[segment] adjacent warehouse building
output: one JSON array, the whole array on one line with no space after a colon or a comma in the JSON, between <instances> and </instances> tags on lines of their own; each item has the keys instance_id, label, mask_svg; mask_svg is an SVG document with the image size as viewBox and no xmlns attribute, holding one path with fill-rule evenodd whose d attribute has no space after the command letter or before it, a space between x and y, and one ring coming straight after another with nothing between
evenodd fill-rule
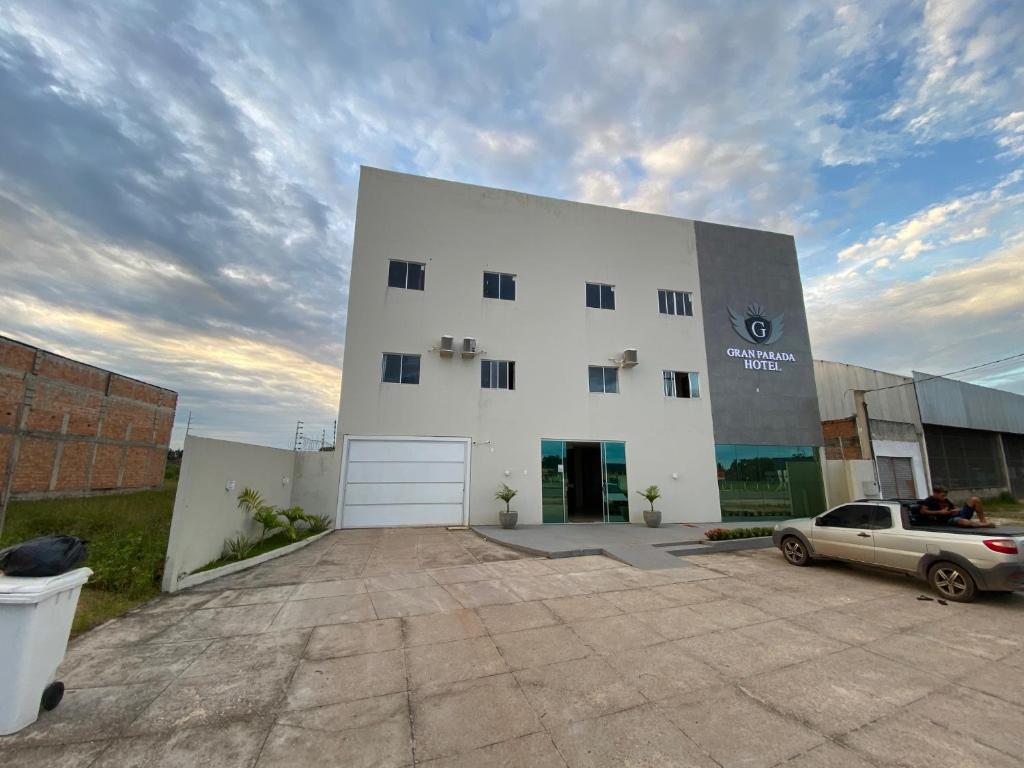
<instances>
[{"instance_id":1,"label":"adjacent warehouse building","mask_svg":"<svg viewBox=\"0 0 1024 768\"><path fill-rule=\"evenodd\" d=\"M1024 396L916 372L909 377L837 362L814 361L825 446L825 475L831 504L877 493L890 498L924 497L934 482L948 487L957 498L973 495L986 497L1007 493L1024 497Z\"/></svg>"},{"instance_id":2,"label":"adjacent warehouse building","mask_svg":"<svg viewBox=\"0 0 1024 768\"><path fill-rule=\"evenodd\" d=\"M658 505L667 522L715 520L721 515L810 514L825 508L818 452L822 436L795 244L791 236L582 204L366 168L360 178L349 301L339 428L344 437L338 525L345 526L493 523L500 506L493 494L501 482L519 491L513 504L523 523L636 522L647 503L635 492L654 483L664 494Z\"/></svg>"},{"instance_id":3,"label":"adjacent warehouse building","mask_svg":"<svg viewBox=\"0 0 1024 768\"><path fill-rule=\"evenodd\" d=\"M118 492L159 487L162 483L177 399L175 392L79 362L0 336L0 510L9 498L36 498Z\"/></svg>"},{"instance_id":4,"label":"adjacent warehouse building","mask_svg":"<svg viewBox=\"0 0 1024 768\"><path fill-rule=\"evenodd\" d=\"M958 381L931 377L924 373L914 372L914 385L920 410L932 479L952 489L984 496L993 496L1007 492L1024 499L1024 396Z\"/></svg>"}]
</instances>

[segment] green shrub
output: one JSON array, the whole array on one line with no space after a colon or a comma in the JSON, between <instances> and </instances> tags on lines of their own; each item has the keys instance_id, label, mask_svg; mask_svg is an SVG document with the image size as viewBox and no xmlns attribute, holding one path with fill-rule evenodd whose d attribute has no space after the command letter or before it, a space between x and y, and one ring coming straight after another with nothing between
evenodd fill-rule
<instances>
[{"instance_id":1,"label":"green shrub","mask_svg":"<svg viewBox=\"0 0 1024 768\"><path fill-rule=\"evenodd\" d=\"M311 535L322 533L332 528L333 522L329 517L321 515L305 514L304 519Z\"/></svg>"},{"instance_id":2,"label":"green shrub","mask_svg":"<svg viewBox=\"0 0 1024 768\"><path fill-rule=\"evenodd\" d=\"M236 561L244 560L249 556L253 549L255 544L251 539L243 535L225 540L224 547L222 554L222 559Z\"/></svg>"},{"instance_id":3,"label":"green shrub","mask_svg":"<svg viewBox=\"0 0 1024 768\"><path fill-rule=\"evenodd\" d=\"M708 530L705 535L706 539L712 541L750 538L768 536L773 534L773 528L767 527L751 527L749 528L737 528L733 529L717 528Z\"/></svg>"}]
</instances>

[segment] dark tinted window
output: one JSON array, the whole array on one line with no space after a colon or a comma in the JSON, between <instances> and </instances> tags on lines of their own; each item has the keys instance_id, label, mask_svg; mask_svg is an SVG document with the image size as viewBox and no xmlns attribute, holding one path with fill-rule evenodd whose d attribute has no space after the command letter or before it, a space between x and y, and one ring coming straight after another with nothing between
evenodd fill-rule
<instances>
[{"instance_id":1,"label":"dark tinted window","mask_svg":"<svg viewBox=\"0 0 1024 768\"><path fill-rule=\"evenodd\" d=\"M481 388L495 388L515 390L515 361L505 361L481 360Z\"/></svg>"},{"instance_id":2,"label":"dark tinted window","mask_svg":"<svg viewBox=\"0 0 1024 768\"><path fill-rule=\"evenodd\" d=\"M658 290L659 304L659 311L664 314L692 316L693 312L692 305L692 296L689 292L685 292L668 290Z\"/></svg>"},{"instance_id":3,"label":"dark tinted window","mask_svg":"<svg viewBox=\"0 0 1024 768\"><path fill-rule=\"evenodd\" d=\"M483 295L486 298L491 298L514 301L516 297L515 275L504 273L484 272Z\"/></svg>"},{"instance_id":4,"label":"dark tinted window","mask_svg":"<svg viewBox=\"0 0 1024 768\"><path fill-rule=\"evenodd\" d=\"M424 290L424 282L425 270L423 265L415 263L408 263L408 275L407 288L414 290Z\"/></svg>"},{"instance_id":5,"label":"dark tinted window","mask_svg":"<svg viewBox=\"0 0 1024 768\"><path fill-rule=\"evenodd\" d=\"M390 383L400 383L401 379L401 364L402 356L397 354L384 354L383 358L382 375L382 381Z\"/></svg>"},{"instance_id":6,"label":"dark tinted window","mask_svg":"<svg viewBox=\"0 0 1024 768\"><path fill-rule=\"evenodd\" d=\"M420 359L419 355L402 355L402 370L401 383L410 384L419 384L420 363Z\"/></svg>"},{"instance_id":7,"label":"dark tinted window","mask_svg":"<svg viewBox=\"0 0 1024 768\"><path fill-rule=\"evenodd\" d=\"M599 308L601 307L600 291L601 286L597 284L587 283L586 286L586 307Z\"/></svg>"},{"instance_id":8,"label":"dark tinted window","mask_svg":"<svg viewBox=\"0 0 1024 768\"><path fill-rule=\"evenodd\" d=\"M515 300L516 296L516 290L515 275L509 274L502 274L500 277L500 298L503 300Z\"/></svg>"},{"instance_id":9,"label":"dark tinted window","mask_svg":"<svg viewBox=\"0 0 1024 768\"><path fill-rule=\"evenodd\" d=\"M881 506L876 506L871 517L871 526L873 529L880 530L891 528L893 525L892 514L889 507Z\"/></svg>"},{"instance_id":10,"label":"dark tinted window","mask_svg":"<svg viewBox=\"0 0 1024 768\"><path fill-rule=\"evenodd\" d=\"M405 288L415 290L424 290L425 276L425 268L423 264L391 259L389 266L388 283L389 287Z\"/></svg>"},{"instance_id":11,"label":"dark tinted window","mask_svg":"<svg viewBox=\"0 0 1024 768\"><path fill-rule=\"evenodd\" d=\"M382 363L382 382L389 383L419 384L420 356L399 354L384 353Z\"/></svg>"},{"instance_id":12,"label":"dark tinted window","mask_svg":"<svg viewBox=\"0 0 1024 768\"><path fill-rule=\"evenodd\" d=\"M613 367L590 366L588 370L589 388L590 392L597 393L618 393L618 369Z\"/></svg>"},{"instance_id":13,"label":"dark tinted window","mask_svg":"<svg viewBox=\"0 0 1024 768\"><path fill-rule=\"evenodd\" d=\"M408 263L403 261L391 260L389 267L388 287L392 287L405 288L406 286Z\"/></svg>"},{"instance_id":14,"label":"dark tinted window","mask_svg":"<svg viewBox=\"0 0 1024 768\"><path fill-rule=\"evenodd\" d=\"M609 285L601 285L601 308L606 309L615 309L615 302L614 287Z\"/></svg>"},{"instance_id":15,"label":"dark tinted window","mask_svg":"<svg viewBox=\"0 0 1024 768\"><path fill-rule=\"evenodd\" d=\"M875 508L873 505L864 505L852 504L840 507L828 513L820 519L820 525L830 527L869 529L872 528L872 520Z\"/></svg>"},{"instance_id":16,"label":"dark tinted window","mask_svg":"<svg viewBox=\"0 0 1024 768\"><path fill-rule=\"evenodd\" d=\"M618 393L618 368L606 367L604 370L604 377L605 393Z\"/></svg>"}]
</instances>

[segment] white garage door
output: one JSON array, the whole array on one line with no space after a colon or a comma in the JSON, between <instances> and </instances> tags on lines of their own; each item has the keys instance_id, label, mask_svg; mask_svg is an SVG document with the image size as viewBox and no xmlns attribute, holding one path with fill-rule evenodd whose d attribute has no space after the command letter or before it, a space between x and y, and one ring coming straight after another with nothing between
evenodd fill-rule
<instances>
[{"instance_id":1,"label":"white garage door","mask_svg":"<svg viewBox=\"0 0 1024 768\"><path fill-rule=\"evenodd\" d=\"M349 438L347 445L348 454L343 489L342 528L358 527L434 525L461 525L464 520L465 490L468 441L460 439L447 440L388 438Z\"/></svg>"}]
</instances>

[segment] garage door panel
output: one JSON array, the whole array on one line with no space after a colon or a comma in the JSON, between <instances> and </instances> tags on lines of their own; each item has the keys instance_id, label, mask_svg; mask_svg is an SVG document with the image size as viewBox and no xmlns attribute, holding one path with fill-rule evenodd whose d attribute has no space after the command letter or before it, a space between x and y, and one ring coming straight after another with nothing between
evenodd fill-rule
<instances>
[{"instance_id":1,"label":"garage door panel","mask_svg":"<svg viewBox=\"0 0 1024 768\"><path fill-rule=\"evenodd\" d=\"M350 483L392 482L397 478L401 478L401 482L430 483L463 482L465 475L465 464L461 462L350 462L348 469L348 479Z\"/></svg>"},{"instance_id":2,"label":"garage door panel","mask_svg":"<svg viewBox=\"0 0 1024 768\"><path fill-rule=\"evenodd\" d=\"M395 483L354 483L350 482L346 494L346 504L358 505L423 504L463 504L463 483L409 483L405 482Z\"/></svg>"},{"instance_id":3,"label":"garage door panel","mask_svg":"<svg viewBox=\"0 0 1024 768\"><path fill-rule=\"evenodd\" d=\"M465 512L465 478L469 449L466 441L423 439L395 438L350 439L348 443L343 493L342 526L349 527L459 525L463 523Z\"/></svg>"},{"instance_id":4,"label":"garage door panel","mask_svg":"<svg viewBox=\"0 0 1024 768\"><path fill-rule=\"evenodd\" d=\"M343 524L346 528L359 527L440 525L459 525L462 521L462 504L443 505L439 504L353 505L345 503Z\"/></svg>"},{"instance_id":5,"label":"garage door panel","mask_svg":"<svg viewBox=\"0 0 1024 768\"><path fill-rule=\"evenodd\" d=\"M465 443L460 441L413 441L391 440L369 440L365 441L352 441L349 448L349 462L465 462Z\"/></svg>"}]
</instances>

